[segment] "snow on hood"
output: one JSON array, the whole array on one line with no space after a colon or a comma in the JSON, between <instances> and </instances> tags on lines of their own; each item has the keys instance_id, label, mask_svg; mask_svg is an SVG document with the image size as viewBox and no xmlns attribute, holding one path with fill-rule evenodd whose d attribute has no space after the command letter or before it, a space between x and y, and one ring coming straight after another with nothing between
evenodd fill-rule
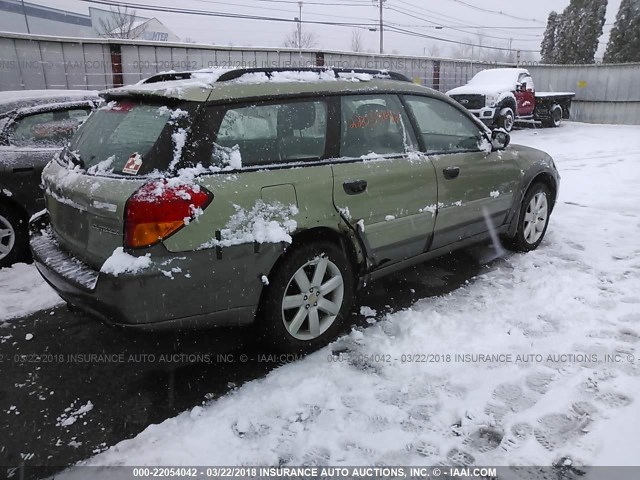
<instances>
[{"instance_id":1,"label":"snow on hood","mask_svg":"<svg viewBox=\"0 0 640 480\"><path fill-rule=\"evenodd\" d=\"M528 71L515 68L504 68L502 69L494 69L484 70L475 75L466 85L455 88L447 92L447 95L473 94L496 95L502 92L515 90L518 80L519 75Z\"/></svg>"}]
</instances>

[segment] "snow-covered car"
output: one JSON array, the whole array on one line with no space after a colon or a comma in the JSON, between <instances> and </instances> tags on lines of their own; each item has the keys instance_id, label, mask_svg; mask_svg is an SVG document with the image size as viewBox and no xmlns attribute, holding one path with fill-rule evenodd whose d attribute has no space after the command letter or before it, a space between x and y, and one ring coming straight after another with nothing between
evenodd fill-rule
<instances>
[{"instance_id":1,"label":"snow-covered car","mask_svg":"<svg viewBox=\"0 0 640 480\"><path fill-rule=\"evenodd\" d=\"M558 127L563 119L569 118L571 103L575 93L571 92L536 92L533 79L528 70L521 68L498 68L480 71L466 85L452 89L447 94L466 108L485 124L511 131L516 122L539 122L548 127Z\"/></svg>"},{"instance_id":2,"label":"snow-covered car","mask_svg":"<svg viewBox=\"0 0 640 480\"><path fill-rule=\"evenodd\" d=\"M324 344L340 331L349 314L356 289L366 282L499 234L517 251L535 250L544 237L558 191L560 177L550 156L539 150L509 144L509 133L489 130L462 107L441 93L415 84L401 76L382 72L312 69L239 69L190 78L141 84L108 91L105 102L76 133L69 144L43 171L48 213L33 219L31 247L37 269L67 302L113 324L150 329L249 324L253 321L272 347L286 351L309 350Z\"/></svg>"},{"instance_id":3,"label":"snow-covered car","mask_svg":"<svg viewBox=\"0 0 640 480\"><path fill-rule=\"evenodd\" d=\"M83 90L27 90L0 92L0 268L24 259L29 252L27 226L29 218L35 213L44 208L44 197L40 185L40 176L45 165L50 161L54 154L60 151L78 127L101 100L96 92Z\"/></svg>"}]
</instances>

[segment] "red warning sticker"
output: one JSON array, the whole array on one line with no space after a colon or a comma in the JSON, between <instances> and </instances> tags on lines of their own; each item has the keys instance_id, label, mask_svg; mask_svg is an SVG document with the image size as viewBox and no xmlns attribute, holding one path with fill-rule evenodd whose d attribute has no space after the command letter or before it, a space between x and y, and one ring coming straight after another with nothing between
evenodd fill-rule
<instances>
[{"instance_id":1,"label":"red warning sticker","mask_svg":"<svg viewBox=\"0 0 640 480\"><path fill-rule=\"evenodd\" d=\"M136 152L130 156L128 160L122 170L122 172L128 174L137 175L141 167L143 162L142 160L142 156Z\"/></svg>"}]
</instances>

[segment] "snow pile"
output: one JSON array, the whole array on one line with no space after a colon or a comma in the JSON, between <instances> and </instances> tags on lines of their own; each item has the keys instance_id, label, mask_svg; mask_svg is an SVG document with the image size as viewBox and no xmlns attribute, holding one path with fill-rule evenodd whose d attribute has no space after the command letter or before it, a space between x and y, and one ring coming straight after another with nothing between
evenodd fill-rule
<instances>
[{"instance_id":1,"label":"snow pile","mask_svg":"<svg viewBox=\"0 0 640 480\"><path fill-rule=\"evenodd\" d=\"M123 247L117 247L114 251L112 255L105 261L100 270L103 273L110 274L116 276L126 273L130 273L134 274L139 272L150 266L152 262L149 253L144 256L137 257L124 252Z\"/></svg>"},{"instance_id":2,"label":"snow pile","mask_svg":"<svg viewBox=\"0 0 640 480\"><path fill-rule=\"evenodd\" d=\"M226 247L236 245L251 243L278 243L283 242L292 243L291 233L297 229L297 222L290 217L299 214L296 205L285 205L279 202L266 203L262 200L258 200L250 211L235 205L236 212L221 231L221 240L213 240L202 246L202 248L210 248L216 246Z\"/></svg>"},{"instance_id":3,"label":"snow pile","mask_svg":"<svg viewBox=\"0 0 640 480\"><path fill-rule=\"evenodd\" d=\"M222 166L221 170L238 170L242 169L242 158L238 144L232 147L225 147L214 142L214 147L213 158L215 163Z\"/></svg>"},{"instance_id":4,"label":"snow pile","mask_svg":"<svg viewBox=\"0 0 640 480\"><path fill-rule=\"evenodd\" d=\"M44 281L34 266L20 263L8 268L0 268L0 324L9 320L25 316L34 312L54 307L62 303L62 299Z\"/></svg>"},{"instance_id":5,"label":"snow pile","mask_svg":"<svg viewBox=\"0 0 640 480\"><path fill-rule=\"evenodd\" d=\"M115 159L115 156L111 156L106 159L89 168L87 171L88 174L95 175L112 173L114 168L111 168L112 164Z\"/></svg>"}]
</instances>

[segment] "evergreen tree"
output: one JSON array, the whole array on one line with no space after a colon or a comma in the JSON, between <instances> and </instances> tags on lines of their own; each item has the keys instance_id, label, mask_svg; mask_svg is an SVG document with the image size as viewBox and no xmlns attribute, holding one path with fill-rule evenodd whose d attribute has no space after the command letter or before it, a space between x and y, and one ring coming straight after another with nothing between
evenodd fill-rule
<instances>
[{"instance_id":1,"label":"evergreen tree","mask_svg":"<svg viewBox=\"0 0 640 480\"><path fill-rule=\"evenodd\" d=\"M563 12L557 29L556 46L556 63L565 64L592 64L595 60L595 54L598 48L598 40L602 33L606 12L607 0L571 0L570 4Z\"/></svg>"},{"instance_id":2,"label":"evergreen tree","mask_svg":"<svg viewBox=\"0 0 640 480\"><path fill-rule=\"evenodd\" d=\"M560 18L556 12L552 11L549 15L547 25L541 47L542 63L551 64L556 63L556 43L557 31Z\"/></svg>"},{"instance_id":3,"label":"evergreen tree","mask_svg":"<svg viewBox=\"0 0 640 480\"><path fill-rule=\"evenodd\" d=\"M611 32L604 57L604 61L608 63L640 62L640 0L622 0L616 19L614 26Z\"/></svg>"}]
</instances>

